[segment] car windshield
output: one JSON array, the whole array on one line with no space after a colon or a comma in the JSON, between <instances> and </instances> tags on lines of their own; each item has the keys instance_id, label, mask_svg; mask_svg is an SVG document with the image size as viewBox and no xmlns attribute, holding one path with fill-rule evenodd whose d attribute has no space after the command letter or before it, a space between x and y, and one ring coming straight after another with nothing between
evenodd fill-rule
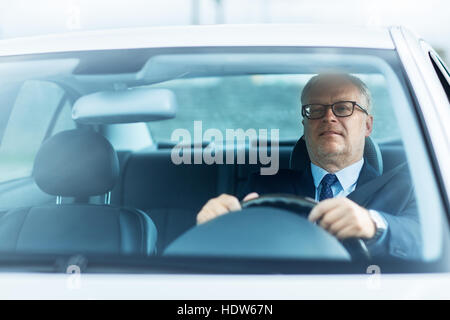
<instances>
[{"instance_id":1,"label":"car windshield","mask_svg":"<svg viewBox=\"0 0 450 320\"><path fill-rule=\"evenodd\" d=\"M383 263L400 272L408 272L414 266L430 266L440 263L448 234L443 206L413 92L403 72L396 51L389 49L262 47L190 48L113 50L27 55L0 58L2 116L0 120L0 249L3 258L29 262L44 257L83 257L87 262L101 261L100 272L140 266L157 266L157 272L259 273L288 272L298 273L313 272L334 273L363 261ZM342 239L307 218L327 188L314 182L320 174L320 166L313 166L313 135L307 130L333 116L333 124L320 130L320 137L327 133L330 139L346 139L355 133L346 125L357 117L373 119L373 127L363 140L363 158L354 181L349 182L337 171L340 189L329 189L365 211L375 226L373 235ZM366 100L357 95L350 99L312 100L301 96L309 81L318 74L349 76L362 82L369 93ZM210 200L225 194L236 198L240 207L202 224L197 215ZM309 119L304 105L330 106L319 120ZM246 203L242 200L249 192L259 190L260 200Z\"/></svg>"},{"instance_id":2,"label":"car windshield","mask_svg":"<svg viewBox=\"0 0 450 320\"><path fill-rule=\"evenodd\" d=\"M194 136L193 119L202 121L203 130L216 128L225 133L227 129L239 129L247 130L252 128L279 129L279 141L296 141L303 133L301 122L300 94L306 83L315 74L255 74L248 75L213 77L206 77L178 80L172 80L151 86L172 90L176 94L179 107L176 118L162 122L149 122L148 125L153 138L157 142L167 142L171 141L172 132L178 128L185 128ZM384 77L379 74L357 74L369 87L374 101L373 115L376 120L372 136L376 141L399 140L400 134L395 118L390 113L389 98Z\"/></svg>"}]
</instances>

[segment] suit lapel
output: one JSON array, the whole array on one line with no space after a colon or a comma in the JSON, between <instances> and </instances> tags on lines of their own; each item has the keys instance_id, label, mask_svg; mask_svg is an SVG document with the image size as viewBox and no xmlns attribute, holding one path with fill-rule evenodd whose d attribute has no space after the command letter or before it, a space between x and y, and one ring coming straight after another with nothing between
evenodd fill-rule
<instances>
[{"instance_id":1,"label":"suit lapel","mask_svg":"<svg viewBox=\"0 0 450 320\"><path fill-rule=\"evenodd\" d=\"M362 168L359 176L357 182L357 189L358 187L358 186L362 186L369 182L378 176L380 176L379 175L375 169L366 161L364 161L364 164Z\"/></svg>"},{"instance_id":2,"label":"suit lapel","mask_svg":"<svg viewBox=\"0 0 450 320\"><path fill-rule=\"evenodd\" d=\"M379 176L376 170L369 164L365 161L357 181L357 185L355 190L346 197L362 205L364 201L365 202L369 200L372 194L370 190L374 188L371 182ZM296 194L300 196L306 196L315 199L315 188L311 171L310 166L306 170L300 171L293 171L294 177L293 186Z\"/></svg>"},{"instance_id":3,"label":"suit lapel","mask_svg":"<svg viewBox=\"0 0 450 320\"><path fill-rule=\"evenodd\" d=\"M394 179L399 175L397 174L406 168L406 162L384 173L380 176L374 171L375 177L372 173L373 178L368 180L360 186L357 185L356 190L347 197L352 200L353 200L363 206L366 206L373 197L376 192L387 184L388 184L390 180Z\"/></svg>"},{"instance_id":4,"label":"suit lapel","mask_svg":"<svg viewBox=\"0 0 450 320\"><path fill-rule=\"evenodd\" d=\"M360 173L355 190L346 197L362 205L371 195L367 190L371 185L371 181L379 176L376 170L365 161Z\"/></svg>"}]
</instances>

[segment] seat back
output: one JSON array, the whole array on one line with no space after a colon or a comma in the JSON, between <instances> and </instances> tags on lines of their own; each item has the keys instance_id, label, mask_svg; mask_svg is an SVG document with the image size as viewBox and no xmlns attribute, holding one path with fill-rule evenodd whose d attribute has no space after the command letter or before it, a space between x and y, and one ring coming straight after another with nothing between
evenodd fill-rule
<instances>
[{"instance_id":1,"label":"seat back","mask_svg":"<svg viewBox=\"0 0 450 320\"><path fill-rule=\"evenodd\" d=\"M407 162L406 154L402 142L397 140L398 141L386 142L380 145L381 152L383 156L383 166L385 171L388 171L406 162Z\"/></svg>"},{"instance_id":2,"label":"seat back","mask_svg":"<svg viewBox=\"0 0 450 320\"><path fill-rule=\"evenodd\" d=\"M154 223L146 214L139 210L112 206L107 203L103 205L71 204L62 204L58 201L55 205L33 207L11 210L0 218L0 249L33 252L81 253L128 254L154 254L156 246L157 232ZM33 176L38 186L46 193L59 197L86 197L106 194L113 188L119 175L119 168L117 156L111 144L100 134L89 130L71 130L61 132L50 138L42 145L36 156L33 171Z\"/></svg>"}]
</instances>

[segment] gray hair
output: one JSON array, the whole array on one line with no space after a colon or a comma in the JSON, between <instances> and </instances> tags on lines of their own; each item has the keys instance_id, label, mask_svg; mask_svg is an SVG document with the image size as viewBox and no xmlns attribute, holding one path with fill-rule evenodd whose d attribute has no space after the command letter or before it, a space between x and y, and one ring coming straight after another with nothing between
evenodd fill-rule
<instances>
[{"instance_id":1,"label":"gray hair","mask_svg":"<svg viewBox=\"0 0 450 320\"><path fill-rule=\"evenodd\" d=\"M302 105L306 104L308 100L310 92L314 86L324 79L331 78L347 81L354 85L360 92L363 97L365 98L367 105L362 107L368 108L366 110L370 113L372 106L372 100L371 96L370 91L367 86L362 80L355 76L349 74L341 73L323 73L314 76L308 81L303 89L301 96L301 101Z\"/></svg>"}]
</instances>

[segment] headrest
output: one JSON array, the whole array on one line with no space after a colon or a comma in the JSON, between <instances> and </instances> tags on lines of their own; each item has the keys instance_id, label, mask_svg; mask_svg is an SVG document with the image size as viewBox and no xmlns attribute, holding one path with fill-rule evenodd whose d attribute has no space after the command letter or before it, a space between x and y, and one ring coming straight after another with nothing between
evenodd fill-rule
<instances>
[{"instance_id":1,"label":"headrest","mask_svg":"<svg viewBox=\"0 0 450 320\"><path fill-rule=\"evenodd\" d=\"M33 170L33 175L37 185L45 192L52 195L60 196L81 197L97 195L103 194L109 192L114 186L119 175L119 166L117 154L108 140L101 135L91 130L78 130L80 129L61 132L51 137L43 143L35 158Z\"/></svg>"},{"instance_id":2,"label":"headrest","mask_svg":"<svg viewBox=\"0 0 450 320\"><path fill-rule=\"evenodd\" d=\"M302 171L309 165L310 161L306 146L306 143L303 135L297 142L291 154L290 163L290 168L298 171ZM379 148L375 141L370 137L366 137L365 142L363 158L381 175L383 172L383 163L381 153Z\"/></svg>"}]
</instances>

